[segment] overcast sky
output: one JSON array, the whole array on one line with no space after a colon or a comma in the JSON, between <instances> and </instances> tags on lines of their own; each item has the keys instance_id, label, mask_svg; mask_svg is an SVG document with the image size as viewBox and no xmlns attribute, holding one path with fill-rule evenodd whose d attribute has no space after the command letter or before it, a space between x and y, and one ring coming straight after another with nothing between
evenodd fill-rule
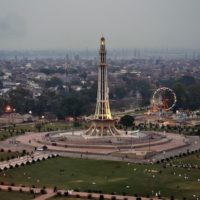
<instances>
[{"instance_id":1,"label":"overcast sky","mask_svg":"<svg viewBox=\"0 0 200 200\"><path fill-rule=\"evenodd\" d=\"M103 34L107 40L107 46L111 48L183 48L200 49L200 0L0 0L0 49L12 49L16 50L21 49L86 49L96 49L98 44L99 37Z\"/></svg>"}]
</instances>

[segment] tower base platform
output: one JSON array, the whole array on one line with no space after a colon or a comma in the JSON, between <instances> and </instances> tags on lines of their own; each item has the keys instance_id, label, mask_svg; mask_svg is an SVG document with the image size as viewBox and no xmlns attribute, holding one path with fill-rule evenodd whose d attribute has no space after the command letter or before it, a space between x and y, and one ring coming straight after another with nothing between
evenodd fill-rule
<instances>
[{"instance_id":1,"label":"tower base platform","mask_svg":"<svg viewBox=\"0 0 200 200\"><path fill-rule=\"evenodd\" d=\"M118 130L115 126L115 121L114 119L110 119L102 120L94 119L96 120L92 120L91 123L90 128L82 135L89 136L121 136L122 134L122 132Z\"/></svg>"}]
</instances>

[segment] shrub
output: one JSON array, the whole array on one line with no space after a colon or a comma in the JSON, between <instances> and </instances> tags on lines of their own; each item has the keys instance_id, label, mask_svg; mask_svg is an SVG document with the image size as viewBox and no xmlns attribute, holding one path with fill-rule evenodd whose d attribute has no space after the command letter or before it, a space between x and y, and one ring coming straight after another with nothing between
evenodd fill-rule
<instances>
[{"instance_id":1,"label":"shrub","mask_svg":"<svg viewBox=\"0 0 200 200\"><path fill-rule=\"evenodd\" d=\"M12 191L12 187L8 187L8 191Z\"/></svg>"},{"instance_id":2,"label":"shrub","mask_svg":"<svg viewBox=\"0 0 200 200\"><path fill-rule=\"evenodd\" d=\"M64 191L64 196L68 196L69 194L67 190L65 193Z\"/></svg>"},{"instance_id":3,"label":"shrub","mask_svg":"<svg viewBox=\"0 0 200 200\"><path fill-rule=\"evenodd\" d=\"M80 195L78 194L77 193L76 198L80 198Z\"/></svg>"},{"instance_id":4,"label":"shrub","mask_svg":"<svg viewBox=\"0 0 200 200\"><path fill-rule=\"evenodd\" d=\"M90 194L88 194L87 198L90 199L92 199L92 195Z\"/></svg>"},{"instance_id":5,"label":"shrub","mask_svg":"<svg viewBox=\"0 0 200 200\"><path fill-rule=\"evenodd\" d=\"M104 200L104 196L105 195L101 194L100 193L99 200Z\"/></svg>"},{"instance_id":6,"label":"shrub","mask_svg":"<svg viewBox=\"0 0 200 200\"><path fill-rule=\"evenodd\" d=\"M62 196L62 194L59 190L57 193L57 196Z\"/></svg>"},{"instance_id":7,"label":"shrub","mask_svg":"<svg viewBox=\"0 0 200 200\"><path fill-rule=\"evenodd\" d=\"M21 189L20 187L19 192L23 192L22 187Z\"/></svg>"},{"instance_id":8,"label":"shrub","mask_svg":"<svg viewBox=\"0 0 200 200\"><path fill-rule=\"evenodd\" d=\"M30 189L30 193L33 194L34 194L34 190L32 189Z\"/></svg>"},{"instance_id":9,"label":"shrub","mask_svg":"<svg viewBox=\"0 0 200 200\"><path fill-rule=\"evenodd\" d=\"M54 190L54 192L57 192L57 187L55 185Z\"/></svg>"},{"instance_id":10,"label":"shrub","mask_svg":"<svg viewBox=\"0 0 200 200\"><path fill-rule=\"evenodd\" d=\"M24 155L28 152L25 150L26 149L22 150L22 155Z\"/></svg>"},{"instance_id":11,"label":"shrub","mask_svg":"<svg viewBox=\"0 0 200 200\"><path fill-rule=\"evenodd\" d=\"M116 200L116 196L112 196L111 199L112 200Z\"/></svg>"},{"instance_id":12,"label":"shrub","mask_svg":"<svg viewBox=\"0 0 200 200\"><path fill-rule=\"evenodd\" d=\"M45 189L41 189L40 192L42 194L46 194L47 193Z\"/></svg>"},{"instance_id":13,"label":"shrub","mask_svg":"<svg viewBox=\"0 0 200 200\"><path fill-rule=\"evenodd\" d=\"M122 195L125 196L126 196L126 192L123 192Z\"/></svg>"}]
</instances>

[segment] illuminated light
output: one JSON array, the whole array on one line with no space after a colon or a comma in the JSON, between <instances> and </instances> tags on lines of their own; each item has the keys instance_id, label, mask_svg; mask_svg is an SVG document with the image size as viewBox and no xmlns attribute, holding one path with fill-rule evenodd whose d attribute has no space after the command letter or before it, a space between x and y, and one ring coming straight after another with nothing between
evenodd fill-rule
<instances>
[{"instance_id":1,"label":"illuminated light","mask_svg":"<svg viewBox=\"0 0 200 200\"><path fill-rule=\"evenodd\" d=\"M5 109L5 112L12 112L12 109L10 105L7 105Z\"/></svg>"}]
</instances>

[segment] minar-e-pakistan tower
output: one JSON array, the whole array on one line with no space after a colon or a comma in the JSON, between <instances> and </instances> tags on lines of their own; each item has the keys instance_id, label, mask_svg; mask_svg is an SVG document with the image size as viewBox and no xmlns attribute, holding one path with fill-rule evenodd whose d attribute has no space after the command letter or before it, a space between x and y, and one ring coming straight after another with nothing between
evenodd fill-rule
<instances>
[{"instance_id":1,"label":"minar-e-pakistan tower","mask_svg":"<svg viewBox=\"0 0 200 200\"><path fill-rule=\"evenodd\" d=\"M98 85L97 98L96 109L95 113L94 118L91 122L91 126L90 127L85 133L85 135L92 136L119 136L120 132L116 129L115 125L115 121L112 117L110 109L109 100L109 92L107 78L107 70L106 57L106 53L105 38L101 36L100 45L99 55L98 76Z\"/></svg>"}]
</instances>

